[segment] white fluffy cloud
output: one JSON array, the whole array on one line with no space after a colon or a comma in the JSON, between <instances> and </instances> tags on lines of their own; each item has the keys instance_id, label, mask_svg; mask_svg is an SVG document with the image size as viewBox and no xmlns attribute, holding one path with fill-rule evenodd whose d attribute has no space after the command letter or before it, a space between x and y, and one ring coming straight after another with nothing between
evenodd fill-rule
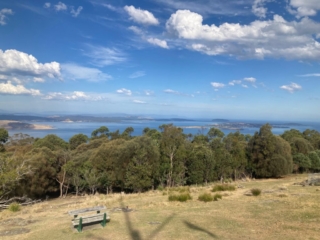
<instances>
[{"instance_id":1,"label":"white fluffy cloud","mask_svg":"<svg viewBox=\"0 0 320 240\"><path fill-rule=\"evenodd\" d=\"M13 13L14 12L10 9L4 8L5 9L1 9L0 12L0 25L6 25L7 14L8 15L12 15Z\"/></svg>"},{"instance_id":2,"label":"white fluffy cloud","mask_svg":"<svg viewBox=\"0 0 320 240\"><path fill-rule=\"evenodd\" d=\"M252 12L257 16L261 18L265 18L266 16L267 10L268 10L264 5L267 0L255 0L252 6Z\"/></svg>"},{"instance_id":3,"label":"white fluffy cloud","mask_svg":"<svg viewBox=\"0 0 320 240\"><path fill-rule=\"evenodd\" d=\"M299 21L288 22L282 17L275 14L273 19L264 21L258 20L253 22L248 25L242 25L238 23L224 23L219 26L203 24L203 19L201 15L187 10L178 10L176 13L172 14L166 24L167 31L171 34L172 37L176 37L188 48L210 55L223 55L234 56L238 58L257 58L262 59L266 57L280 57L290 59L313 59L311 60L320 59L320 43L314 38L320 31L320 23L314 21L305 17Z\"/></svg>"},{"instance_id":4,"label":"white fluffy cloud","mask_svg":"<svg viewBox=\"0 0 320 240\"><path fill-rule=\"evenodd\" d=\"M30 95L34 96L41 95L40 91L35 89L28 89L26 88L22 85L14 85L9 81L6 83L0 83L0 94L18 95Z\"/></svg>"},{"instance_id":5,"label":"white fluffy cloud","mask_svg":"<svg viewBox=\"0 0 320 240\"><path fill-rule=\"evenodd\" d=\"M106 100L107 98L101 95L97 94L86 93L81 91L75 91L68 93L54 92L48 93L45 97L44 95L43 99L48 100L54 100L73 101L97 101Z\"/></svg>"},{"instance_id":6,"label":"white fluffy cloud","mask_svg":"<svg viewBox=\"0 0 320 240\"><path fill-rule=\"evenodd\" d=\"M146 104L146 102L145 101L137 100L133 100L134 103L141 104Z\"/></svg>"},{"instance_id":7,"label":"white fluffy cloud","mask_svg":"<svg viewBox=\"0 0 320 240\"><path fill-rule=\"evenodd\" d=\"M290 85L284 85L280 87L282 89L287 91L291 93L295 93L294 92L302 89L302 88L301 86L297 84L292 82Z\"/></svg>"},{"instance_id":8,"label":"white fluffy cloud","mask_svg":"<svg viewBox=\"0 0 320 240\"><path fill-rule=\"evenodd\" d=\"M55 10L58 11L63 11L67 10L67 5L61 2L57 3L59 4L54 5Z\"/></svg>"},{"instance_id":9,"label":"white fluffy cloud","mask_svg":"<svg viewBox=\"0 0 320 240\"><path fill-rule=\"evenodd\" d=\"M156 38L148 38L147 41L152 44L158 46L162 48L168 49L169 48L166 41L165 40L161 40Z\"/></svg>"},{"instance_id":10,"label":"white fluffy cloud","mask_svg":"<svg viewBox=\"0 0 320 240\"><path fill-rule=\"evenodd\" d=\"M158 25L159 23L159 22L154 16L152 13L146 10L144 10L138 9L133 6L125 6L124 9L129 15L131 20L140 24L149 25Z\"/></svg>"},{"instance_id":11,"label":"white fluffy cloud","mask_svg":"<svg viewBox=\"0 0 320 240\"><path fill-rule=\"evenodd\" d=\"M225 87L225 84L216 82L211 82L211 85L215 88L221 88Z\"/></svg>"},{"instance_id":12,"label":"white fluffy cloud","mask_svg":"<svg viewBox=\"0 0 320 240\"><path fill-rule=\"evenodd\" d=\"M14 75L23 76L45 77L54 78L61 78L60 68L60 64L56 62L47 63L41 64L43 63L38 63L38 61L34 56L12 49L3 52L0 48L0 73L4 75L11 76L16 76Z\"/></svg>"},{"instance_id":13,"label":"white fluffy cloud","mask_svg":"<svg viewBox=\"0 0 320 240\"><path fill-rule=\"evenodd\" d=\"M234 86L236 84L241 84L242 81L240 80L234 80L230 82L229 81L229 85Z\"/></svg>"},{"instance_id":14,"label":"white fluffy cloud","mask_svg":"<svg viewBox=\"0 0 320 240\"><path fill-rule=\"evenodd\" d=\"M117 93L126 95L131 96L132 95L132 91L124 88L122 88L116 91Z\"/></svg>"},{"instance_id":15,"label":"white fluffy cloud","mask_svg":"<svg viewBox=\"0 0 320 240\"><path fill-rule=\"evenodd\" d=\"M320 9L320 5L319 0L290 0L290 6L288 9L290 13L296 15L298 18L306 16L315 16Z\"/></svg>"},{"instance_id":16,"label":"white fluffy cloud","mask_svg":"<svg viewBox=\"0 0 320 240\"><path fill-rule=\"evenodd\" d=\"M154 92L150 90L146 90L144 91L145 95L150 96L154 94Z\"/></svg>"},{"instance_id":17,"label":"white fluffy cloud","mask_svg":"<svg viewBox=\"0 0 320 240\"><path fill-rule=\"evenodd\" d=\"M244 81L250 82L251 83L255 83L256 82L256 78L252 77L247 77L243 79L245 80Z\"/></svg>"},{"instance_id":18,"label":"white fluffy cloud","mask_svg":"<svg viewBox=\"0 0 320 240\"><path fill-rule=\"evenodd\" d=\"M66 64L62 64L61 66L63 78L67 79L76 80L85 80L89 81L94 82L104 81L113 78L109 75L104 73L98 69L96 68L92 68L86 67L72 63L68 63Z\"/></svg>"}]
</instances>

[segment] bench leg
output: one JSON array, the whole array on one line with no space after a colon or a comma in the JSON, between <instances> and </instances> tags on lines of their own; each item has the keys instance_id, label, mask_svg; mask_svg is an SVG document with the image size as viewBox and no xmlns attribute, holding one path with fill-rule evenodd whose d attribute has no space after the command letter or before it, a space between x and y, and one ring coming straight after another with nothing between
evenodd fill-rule
<instances>
[{"instance_id":1,"label":"bench leg","mask_svg":"<svg viewBox=\"0 0 320 240\"><path fill-rule=\"evenodd\" d=\"M106 213L104 213L103 221L101 223L102 227L105 227L106 225Z\"/></svg>"},{"instance_id":2,"label":"bench leg","mask_svg":"<svg viewBox=\"0 0 320 240\"><path fill-rule=\"evenodd\" d=\"M77 228L78 232L82 232L82 218L80 218L78 227Z\"/></svg>"}]
</instances>

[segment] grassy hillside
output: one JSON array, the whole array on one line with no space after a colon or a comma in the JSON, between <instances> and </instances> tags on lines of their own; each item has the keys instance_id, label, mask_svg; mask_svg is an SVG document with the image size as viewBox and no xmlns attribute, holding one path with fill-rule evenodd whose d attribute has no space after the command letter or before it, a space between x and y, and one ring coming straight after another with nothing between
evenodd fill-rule
<instances>
[{"instance_id":1,"label":"grassy hillside","mask_svg":"<svg viewBox=\"0 0 320 240\"><path fill-rule=\"evenodd\" d=\"M314 186L304 186L294 184L307 179L307 175L293 175L287 178L241 182L234 184L241 187L234 191L226 192L221 192L222 198L216 201L206 203L198 201L198 196L203 193L210 192L213 186L201 187L191 187L190 192L193 199L186 202L168 202L167 190L136 194L129 194L122 196L118 194L108 196L104 195L88 196L49 200L32 206L23 207L20 211L14 213L7 210L0 212L0 238L4 240L21 239L44 239L48 240L79 239L91 239L95 240L110 239L232 239L319 239L320 231L320 187ZM104 228L86 229L81 233L75 232L71 227L71 217L66 213L70 210L94 206L105 205L111 217L111 222ZM252 188L258 188L263 191L259 197L247 196ZM127 212L120 210L127 207L133 211Z\"/></svg>"}]
</instances>

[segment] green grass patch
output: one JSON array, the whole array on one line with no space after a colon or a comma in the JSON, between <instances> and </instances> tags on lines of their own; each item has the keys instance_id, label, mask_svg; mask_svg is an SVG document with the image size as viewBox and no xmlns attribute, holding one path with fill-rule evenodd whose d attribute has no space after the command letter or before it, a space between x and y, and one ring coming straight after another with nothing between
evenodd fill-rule
<instances>
[{"instance_id":1,"label":"green grass patch","mask_svg":"<svg viewBox=\"0 0 320 240\"><path fill-rule=\"evenodd\" d=\"M214 197L209 193L206 193L199 195L198 199L199 201L208 202L213 201Z\"/></svg>"},{"instance_id":2,"label":"green grass patch","mask_svg":"<svg viewBox=\"0 0 320 240\"><path fill-rule=\"evenodd\" d=\"M8 211L16 212L20 210L21 209L20 205L16 202L14 202L10 204L8 209L10 210Z\"/></svg>"},{"instance_id":3,"label":"green grass patch","mask_svg":"<svg viewBox=\"0 0 320 240\"><path fill-rule=\"evenodd\" d=\"M191 200L192 198L190 194L188 193L183 193L179 194L173 194L168 197L169 202L170 201L174 201L185 202L188 200Z\"/></svg>"},{"instance_id":4,"label":"green grass patch","mask_svg":"<svg viewBox=\"0 0 320 240\"><path fill-rule=\"evenodd\" d=\"M253 196L259 196L261 193L261 189L255 188L251 189L251 192Z\"/></svg>"},{"instance_id":5,"label":"green grass patch","mask_svg":"<svg viewBox=\"0 0 320 240\"><path fill-rule=\"evenodd\" d=\"M212 189L211 191L213 192L224 191L235 191L236 189L237 188L233 185L227 184L218 184L220 185L215 185Z\"/></svg>"},{"instance_id":6,"label":"green grass patch","mask_svg":"<svg viewBox=\"0 0 320 240\"><path fill-rule=\"evenodd\" d=\"M214 201L218 201L218 199L222 199L222 195L218 193L216 193L213 198L214 198Z\"/></svg>"}]
</instances>

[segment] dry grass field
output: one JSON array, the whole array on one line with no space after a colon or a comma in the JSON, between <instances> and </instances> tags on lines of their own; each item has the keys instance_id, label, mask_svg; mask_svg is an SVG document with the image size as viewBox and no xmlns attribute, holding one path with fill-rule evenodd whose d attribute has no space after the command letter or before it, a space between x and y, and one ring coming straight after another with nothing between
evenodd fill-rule
<instances>
[{"instance_id":1,"label":"dry grass field","mask_svg":"<svg viewBox=\"0 0 320 240\"><path fill-rule=\"evenodd\" d=\"M217 201L205 203L198 200L199 194L209 192L213 186L201 187L189 187L193 199L184 203L176 202L169 202L166 191L157 191L140 194L128 194L123 196L119 194L76 197L70 197L45 201L35 205L23 207L19 212L11 212L7 210L0 212L0 239L6 240L39 239L49 240L90 239L94 240L111 239L132 239L136 240L163 239L249 239L257 240L262 239L301 239L305 240L320 239L320 187L295 185L293 184L307 179L307 175L292 175L285 178L279 179L259 180L233 183L237 186L241 186L235 191L221 193L223 197ZM105 228L101 227L86 229L80 234L71 228L71 218L67 212L71 210L95 206L105 205L110 216L111 220ZM245 195L253 188L259 188L263 191L259 197ZM118 211L127 205L131 212Z\"/></svg>"}]
</instances>

